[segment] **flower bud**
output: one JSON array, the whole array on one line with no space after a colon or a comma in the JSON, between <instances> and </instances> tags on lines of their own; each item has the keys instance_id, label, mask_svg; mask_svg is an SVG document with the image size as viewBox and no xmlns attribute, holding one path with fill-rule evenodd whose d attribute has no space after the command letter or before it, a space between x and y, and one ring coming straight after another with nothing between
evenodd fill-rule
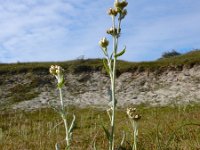
<instances>
[{"instance_id":1,"label":"flower bud","mask_svg":"<svg viewBox=\"0 0 200 150\"><path fill-rule=\"evenodd\" d=\"M49 69L50 74L55 75L56 75L56 70L55 66L51 65L51 67Z\"/></svg>"},{"instance_id":2,"label":"flower bud","mask_svg":"<svg viewBox=\"0 0 200 150\"><path fill-rule=\"evenodd\" d=\"M123 0L122 2L116 1L114 4L118 11L118 12L123 10L128 4L129 3L125 1L127 0Z\"/></svg>"},{"instance_id":3,"label":"flower bud","mask_svg":"<svg viewBox=\"0 0 200 150\"><path fill-rule=\"evenodd\" d=\"M64 78L63 73L64 69L61 69L63 68L57 65L54 66L52 65L49 70L50 74L51 74L55 76L58 82L58 85L61 87L62 86L64 82Z\"/></svg>"},{"instance_id":4,"label":"flower bud","mask_svg":"<svg viewBox=\"0 0 200 150\"><path fill-rule=\"evenodd\" d=\"M59 66L55 65L55 66L52 65L49 70L50 74L57 76L60 74L63 74L63 71L62 73L63 69Z\"/></svg>"},{"instance_id":5,"label":"flower bud","mask_svg":"<svg viewBox=\"0 0 200 150\"><path fill-rule=\"evenodd\" d=\"M99 45L103 48L107 48L108 44L109 46L109 42L105 37L103 38L99 41Z\"/></svg>"},{"instance_id":6,"label":"flower bud","mask_svg":"<svg viewBox=\"0 0 200 150\"><path fill-rule=\"evenodd\" d=\"M116 9L112 8L111 7L108 11L108 14L112 16L116 16L118 12L117 11Z\"/></svg>"},{"instance_id":7,"label":"flower bud","mask_svg":"<svg viewBox=\"0 0 200 150\"><path fill-rule=\"evenodd\" d=\"M119 8L121 3L118 1L119 2L115 2L114 5L116 8Z\"/></svg>"},{"instance_id":8,"label":"flower bud","mask_svg":"<svg viewBox=\"0 0 200 150\"><path fill-rule=\"evenodd\" d=\"M135 121L137 121L141 119L141 115L137 114L133 117L134 122Z\"/></svg>"},{"instance_id":9,"label":"flower bud","mask_svg":"<svg viewBox=\"0 0 200 150\"><path fill-rule=\"evenodd\" d=\"M136 112L136 108L127 108L127 114L129 118L135 120L133 121L137 121L141 119L141 115L137 114Z\"/></svg>"},{"instance_id":10,"label":"flower bud","mask_svg":"<svg viewBox=\"0 0 200 150\"><path fill-rule=\"evenodd\" d=\"M58 74L62 73L62 69L63 70L60 66L57 66L56 74L57 73Z\"/></svg>"},{"instance_id":11,"label":"flower bud","mask_svg":"<svg viewBox=\"0 0 200 150\"><path fill-rule=\"evenodd\" d=\"M121 7L125 8L128 4L129 3L125 0L123 0L121 3Z\"/></svg>"},{"instance_id":12,"label":"flower bud","mask_svg":"<svg viewBox=\"0 0 200 150\"><path fill-rule=\"evenodd\" d=\"M117 28L115 28L111 27L111 28L107 30L107 34L110 34L114 36L118 34L117 32Z\"/></svg>"}]
</instances>

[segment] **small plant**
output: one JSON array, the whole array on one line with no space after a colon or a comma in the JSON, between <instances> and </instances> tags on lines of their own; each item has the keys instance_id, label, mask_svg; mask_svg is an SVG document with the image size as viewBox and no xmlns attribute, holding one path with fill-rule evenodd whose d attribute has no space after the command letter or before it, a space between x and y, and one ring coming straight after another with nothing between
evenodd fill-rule
<instances>
[{"instance_id":1,"label":"small plant","mask_svg":"<svg viewBox=\"0 0 200 150\"><path fill-rule=\"evenodd\" d=\"M106 70L109 75L111 83L111 86L109 91L110 95L110 107L107 112L110 120L110 125L111 129L110 131L108 130L104 127L103 128L106 134L109 141L109 150L114 150L114 140L115 120L115 112L117 101L115 95L115 88L116 68L116 62L118 57L122 56L125 52L126 48L125 47L122 51L118 52L118 40L120 36L121 32L121 22L125 17L127 15L127 11L125 8L128 4L126 0L118 1L120 0L115 0L114 5L114 7L109 9L108 11L108 15L110 15L112 19L112 26L111 28L107 30L107 34L111 35L113 40L113 49L111 53L112 54L109 54L108 49L109 42L105 37L100 40L99 44L104 54L105 58L104 60L103 58L103 63ZM117 18L117 22L116 20Z\"/></svg>"},{"instance_id":2,"label":"small plant","mask_svg":"<svg viewBox=\"0 0 200 150\"><path fill-rule=\"evenodd\" d=\"M136 112L136 108L127 108L127 114L131 122L133 130L134 142L133 143L132 150L137 150L137 144L138 130L138 122L141 118L141 116Z\"/></svg>"},{"instance_id":3,"label":"small plant","mask_svg":"<svg viewBox=\"0 0 200 150\"><path fill-rule=\"evenodd\" d=\"M74 114L73 117L73 121L72 119L70 127L67 119L67 118L69 114L67 108L64 107L62 91L62 87L64 86L64 78L63 71L64 71L61 67L56 65L54 66L52 65L49 70L51 74L55 76L57 80L57 86L59 91L60 103L60 107L55 107L52 105L51 104L52 108L53 108L59 113L63 121L65 129L66 135L65 139L66 141L66 146L67 144L66 149L69 150L70 150L70 144L72 136L72 131L74 126L75 118L76 118ZM55 146L56 148L56 150L60 150L59 144L57 142Z\"/></svg>"}]
</instances>

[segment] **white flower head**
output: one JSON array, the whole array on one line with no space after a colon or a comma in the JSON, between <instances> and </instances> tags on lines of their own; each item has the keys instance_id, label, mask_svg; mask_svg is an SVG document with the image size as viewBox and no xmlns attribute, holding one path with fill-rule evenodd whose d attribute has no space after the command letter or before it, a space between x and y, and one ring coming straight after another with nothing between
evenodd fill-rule
<instances>
[{"instance_id":1,"label":"white flower head","mask_svg":"<svg viewBox=\"0 0 200 150\"><path fill-rule=\"evenodd\" d=\"M49 70L50 74L54 75L56 78L58 82L58 86L61 86L63 84L64 80L64 74L63 76L64 69L61 67L57 65L53 66L55 65L51 65L50 69Z\"/></svg>"},{"instance_id":2,"label":"white flower head","mask_svg":"<svg viewBox=\"0 0 200 150\"><path fill-rule=\"evenodd\" d=\"M107 48L108 44L109 46L109 41L104 37L99 41L99 45L103 48Z\"/></svg>"},{"instance_id":3,"label":"white flower head","mask_svg":"<svg viewBox=\"0 0 200 150\"><path fill-rule=\"evenodd\" d=\"M127 114L129 118L134 120L135 121L141 120L140 119L141 117L142 116L137 113L136 112L136 108L127 108Z\"/></svg>"}]
</instances>

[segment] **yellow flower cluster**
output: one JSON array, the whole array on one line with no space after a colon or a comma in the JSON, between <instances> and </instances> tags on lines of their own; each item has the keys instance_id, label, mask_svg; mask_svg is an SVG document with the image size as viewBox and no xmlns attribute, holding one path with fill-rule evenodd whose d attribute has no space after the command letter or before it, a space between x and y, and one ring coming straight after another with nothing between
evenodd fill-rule
<instances>
[{"instance_id":1,"label":"yellow flower cluster","mask_svg":"<svg viewBox=\"0 0 200 150\"><path fill-rule=\"evenodd\" d=\"M53 66L55 65L51 65L50 69L49 70L50 74L57 76L63 74L63 70L62 67L61 67L57 65Z\"/></svg>"}]
</instances>

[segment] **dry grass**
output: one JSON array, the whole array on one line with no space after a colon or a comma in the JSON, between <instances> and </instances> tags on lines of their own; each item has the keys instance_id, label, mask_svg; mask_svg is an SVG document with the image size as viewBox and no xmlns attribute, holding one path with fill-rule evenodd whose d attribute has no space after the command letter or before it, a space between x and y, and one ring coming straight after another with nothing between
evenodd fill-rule
<instances>
[{"instance_id":1,"label":"dry grass","mask_svg":"<svg viewBox=\"0 0 200 150\"><path fill-rule=\"evenodd\" d=\"M200 106L196 104L185 107L163 107L151 108L142 106L138 106L138 108L142 117L139 128L139 135L138 150L171 150L176 149L185 150L200 149ZM65 142L62 140L65 136L63 125L55 126L61 122L59 115L55 114L53 110L49 109L44 109L31 112L24 112L20 111L12 112L5 112L0 115L0 127L3 132L3 137L0 141L0 146L1 150L12 150L16 149L25 150L47 150L54 149L54 144L59 141L63 150ZM91 150L95 141L98 150L109 149L106 137L102 128L102 123L108 126L108 118L105 111L92 108L87 108L83 109L71 107L69 111L75 113L77 117L72 144L72 150ZM131 147L133 139L132 140L131 125L126 115L126 109L118 109L116 121L116 133L115 137L116 146L120 144L123 130L126 132L126 138L124 146L124 149L129 150Z\"/></svg>"}]
</instances>

